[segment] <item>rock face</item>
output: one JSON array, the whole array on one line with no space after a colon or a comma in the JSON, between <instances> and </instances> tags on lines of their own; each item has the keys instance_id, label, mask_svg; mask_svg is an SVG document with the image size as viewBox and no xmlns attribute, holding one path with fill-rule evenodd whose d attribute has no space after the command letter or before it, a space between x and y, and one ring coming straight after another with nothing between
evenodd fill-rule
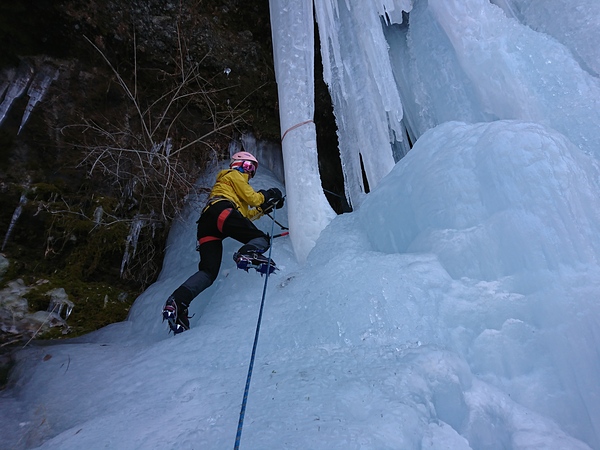
<instances>
[{"instance_id":1,"label":"rock face","mask_svg":"<svg viewBox=\"0 0 600 450\"><path fill-rule=\"evenodd\" d=\"M115 180L114 168L109 167L90 150L108 146L146 152L177 152L179 168L195 173L206 161L226 153L228 141L238 133L250 130L258 137L278 141L279 136L276 88L273 70L268 1L205 0L197 2L64 0L60 2L25 2L31 5L0 6L0 14L10 18L11 26L0 24L0 33L10 42L0 60L0 145L7 150L0 157L0 193L6 193L9 185L23 185L28 178L33 185L41 183L78 189L94 168L99 176L94 179L95 190L110 196L118 196L152 183L138 182L133 175L127 181L120 175ZM184 173L177 188L185 189L190 180ZM132 184L116 193L114 184Z\"/></svg>"},{"instance_id":2,"label":"rock face","mask_svg":"<svg viewBox=\"0 0 600 450\"><path fill-rule=\"evenodd\" d=\"M194 146L193 159L201 162L223 147L236 132L251 130L258 136L278 141L279 136L276 88L273 69L268 1L206 0L186 2L111 0L64 0L57 2L31 1L0 7L0 15L11 19L0 23L0 34L10 45L4 47L0 59L0 145L9 150L0 156L0 177L3 183L21 183L30 175L34 183L60 180L78 186L89 168L82 164L82 147L93 144L88 136L82 137L83 126L93 123L108 133L117 133L116 125L122 124L136 128L136 106L144 112L159 98L180 87L184 79L193 84L169 111L154 109L155 116L171 119L186 107L186 113L174 121L174 145L184 145L213 130L207 146ZM145 122L158 121L156 117L147 116ZM133 106L130 97L135 97L139 105ZM233 126L226 126L236 118L240 120Z\"/></svg>"},{"instance_id":3,"label":"rock face","mask_svg":"<svg viewBox=\"0 0 600 450\"><path fill-rule=\"evenodd\" d=\"M197 122L184 125L191 127L213 120L215 114L225 114L233 109L247 110L242 127L265 137L278 137L278 125L276 90L272 62L268 1L248 2L232 0L189 2L139 1L112 0L102 1L64 0L60 2L31 2L28 9L17 5L0 7L0 13L11 17L12 27L0 31L12 45L6 49L0 61L0 97L0 137L12 150L0 166L4 176L8 176L7 169L36 160L40 152L50 156L46 160L65 162L63 153L72 143L63 135L64 128L81 122L82 118L95 118L102 111L110 122L120 103L127 102L127 95L121 91L109 64L114 66L137 98L154 98L150 93L160 91L170 76L180 77L192 69L206 84L200 88L210 92L210 104L198 108ZM29 123L19 131L31 95L27 91L36 79L38 85L44 82L43 97L30 112ZM234 130L224 130L230 137Z\"/></svg>"},{"instance_id":4,"label":"rock face","mask_svg":"<svg viewBox=\"0 0 600 450\"><path fill-rule=\"evenodd\" d=\"M0 4L0 36L4 44L0 54L0 240L5 238L18 205L22 210L3 251L12 264L0 282L1 289L11 280L22 278L28 286L45 277L53 288L61 287L90 303L97 300L100 309L121 308L111 313L110 321L124 320L130 304L117 300L117 294L133 300L138 292L153 281L162 264L162 250L172 215L206 162L226 154L230 140L249 130L261 138L279 142L277 95L273 69L268 1L206 0L187 2L156 0L28 0ZM122 258L133 229L143 222L143 228L136 231L137 256L124 264ZM77 324L80 308L76 306L70 320ZM94 327L107 325L103 318ZM91 331L81 324L79 332ZM40 299L36 308L45 310Z\"/></svg>"}]
</instances>

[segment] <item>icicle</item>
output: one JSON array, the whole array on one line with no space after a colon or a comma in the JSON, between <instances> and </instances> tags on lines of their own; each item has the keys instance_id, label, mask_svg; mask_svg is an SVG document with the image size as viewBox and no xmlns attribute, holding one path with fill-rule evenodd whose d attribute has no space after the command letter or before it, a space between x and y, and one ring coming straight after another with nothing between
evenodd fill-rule
<instances>
[{"instance_id":1,"label":"icicle","mask_svg":"<svg viewBox=\"0 0 600 450\"><path fill-rule=\"evenodd\" d=\"M6 117L11 106L15 99L19 98L25 91L33 75L33 68L24 62L19 68L14 76L15 77L11 82L7 89L4 99L0 105L0 126Z\"/></svg>"},{"instance_id":2,"label":"icicle","mask_svg":"<svg viewBox=\"0 0 600 450\"><path fill-rule=\"evenodd\" d=\"M2 74L3 80L1 85L0 86L0 100L2 100L4 94L10 85L13 79L15 74L15 70L13 69L5 69Z\"/></svg>"},{"instance_id":3,"label":"icicle","mask_svg":"<svg viewBox=\"0 0 600 450\"><path fill-rule=\"evenodd\" d=\"M169 157L173 146L172 142L172 138L167 138L164 143L165 152L165 156L168 157Z\"/></svg>"},{"instance_id":4,"label":"icicle","mask_svg":"<svg viewBox=\"0 0 600 450\"><path fill-rule=\"evenodd\" d=\"M22 120L17 134L19 134L27 121L35 105L40 101L41 101L52 82L57 79L59 72L55 68L52 74L48 72L52 69L46 68L36 75L31 83L27 93L29 97L29 101L22 118Z\"/></svg>"},{"instance_id":5,"label":"icicle","mask_svg":"<svg viewBox=\"0 0 600 450\"><path fill-rule=\"evenodd\" d=\"M98 225L101 223L103 215L103 210L102 206L99 206L95 209L94 214L94 222L97 226Z\"/></svg>"},{"instance_id":6,"label":"icicle","mask_svg":"<svg viewBox=\"0 0 600 450\"><path fill-rule=\"evenodd\" d=\"M3 242L2 249L3 251L13 231L17 221L22 212L23 206L27 203L27 199L25 193L23 193L20 198L19 203L14 212Z\"/></svg>"},{"instance_id":7,"label":"icicle","mask_svg":"<svg viewBox=\"0 0 600 450\"><path fill-rule=\"evenodd\" d=\"M137 185L139 181L138 178L132 178L126 185L122 195L121 206L125 205L128 200L132 203L127 210L129 210L139 203L135 196L135 190Z\"/></svg>"},{"instance_id":8,"label":"icicle","mask_svg":"<svg viewBox=\"0 0 600 450\"><path fill-rule=\"evenodd\" d=\"M154 239L157 228L158 221L156 219L156 214L154 210L152 210L149 217L150 221L150 227L152 231L152 239Z\"/></svg>"},{"instance_id":9,"label":"icicle","mask_svg":"<svg viewBox=\"0 0 600 450\"><path fill-rule=\"evenodd\" d=\"M130 228L129 234L126 241L126 247L124 255L122 261L120 275L122 276L126 266L129 262L131 258L135 256L138 241L141 230L145 224L144 220L136 216L131 225ZM130 248L133 250L130 253Z\"/></svg>"},{"instance_id":10,"label":"icicle","mask_svg":"<svg viewBox=\"0 0 600 450\"><path fill-rule=\"evenodd\" d=\"M173 146L171 137L160 143L155 143L153 144L151 149L150 150L149 161L151 164L156 154L158 154L164 147L164 152L165 156L169 156Z\"/></svg>"},{"instance_id":11,"label":"icicle","mask_svg":"<svg viewBox=\"0 0 600 450\"><path fill-rule=\"evenodd\" d=\"M72 312L74 307L74 303L68 300L68 296L63 288L58 288L48 292L46 295L50 296L51 298L47 311L53 313L57 314L62 319L66 322ZM65 310L64 317L62 316L63 310Z\"/></svg>"},{"instance_id":12,"label":"icicle","mask_svg":"<svg viewBox=\"0 0 600 450\"><path fill-rule=\"evenodd\" d=\"M152 148L150 149L149 160L150 165L153 161L155 156L160 150L163 145L162 143L153 143Z\"/></svg>"},{"instance_id":13,"label":"icicle","mask_svg":"<svg viewBox=\"0 0 600 450\"><path fill-rule=\"evenodd\" d=\"M411 12L413 5L413 0L380 0L377 3L377 10L379 15L384 18L387 25L396 24L402 24L403 20L402 11Z\"/></svg>"}]
</instances>

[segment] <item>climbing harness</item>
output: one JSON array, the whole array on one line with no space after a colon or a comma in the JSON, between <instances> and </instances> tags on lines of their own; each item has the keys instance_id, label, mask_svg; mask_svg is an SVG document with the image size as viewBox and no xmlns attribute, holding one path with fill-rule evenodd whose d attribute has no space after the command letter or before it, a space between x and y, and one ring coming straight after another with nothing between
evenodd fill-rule
<instances>
[{"instance_id":1,"label":"climbing harness","mask_svg":"<svg viewBox=\"0 0 600 450\"><path fill-rule=\"evenodd\" d=\"M234 450L238 450L241 438L248 395L255 358L256 351L263 312L267 286L269 275L269 271L266 272L261 302L259 312L253 345L247 376L239 418L235 441ZM270 236L270 244L268 256L269 265L270 265L273 240L274 238L273 234L275 221L274 217L271 218L273 219Z\"/></svg>"}]
</instances>

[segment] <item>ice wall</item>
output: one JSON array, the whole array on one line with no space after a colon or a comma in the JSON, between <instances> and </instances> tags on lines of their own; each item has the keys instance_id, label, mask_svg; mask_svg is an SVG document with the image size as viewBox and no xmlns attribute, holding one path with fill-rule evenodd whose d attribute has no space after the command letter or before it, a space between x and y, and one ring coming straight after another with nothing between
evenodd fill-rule
<instances>
[{"instance_id":1,"label":"ice wall","mask_svg":"<svg viewBox=\"0 0 600 450\"><path fill-rule=\"evenodd\" d=\"M390 48L389 54L395 79L402 98L404 113L404 123L413 142L429 129L441 123L451 120L474 122L492 120L492 116L481 109L476 90L461 65L444 31L436 21L426 2L418 2L411 11L409 18L410 23L394 24L384 27L384 32Z\"/></svg>"},{"instance_id":2,"label":"ice wall","mask_svg":"<svg viewBox=\"0 0 600 450\"><path fill-rule=\"evenodd\" d=\"M507 15L506 11L513 11L518 18L526 11L512 2L512 9L503 9L485 0L444 1L440 0L416 1L407 25L392 24L385 29L395 76L401 92L407 124L415 140L429 129L443 122L453 120L472 122L512 119L525 120L542 124L558 130L584 151L596 154L600 148L600 138L596 124L600 122L600 81L581 66L568 47L546 34L539 32ZM552 28L555 21L564 20L557 17L550 21L547 15L545 23L547 28ZM581 12L565 11L566 15L581 17Z\"/></svg>"},{"instance_id":3,"label":"ice wall","mask_svg":"<svg viewBox=\"0 0 600 450\"><path fill-rule=\"evenodd\" d=\"M600 235L600 205L597 200L598 184L600 173L598 162L578 149L561 134L540 125L516 121L496 121L488 123L470 124L450 122L441 125L423 135L403 161L402 167L395 168L361 210L364 221L373 225L367 230L376 250L384 252L420 252L437 254L443 266L453 278L468 277L481 280L494 280L511 275L526 274L532 283L534 273L558 270L562 267L595 264L600 260L600 246L596 236ZM380 209L385 198L389 199L389 208ZM396 195L397 190L406 194Z\"/></svg>"},{"instance_id":4,"label":"ice wall","mask_svg":"<svg viewBox=\"0 0 600 450\"><path fill-rule=\"evenodd\" d=\"M540 124L559 131L584 152L600 157L600 81L596 75L600 52L593 43L600 19L600 5L587 0L576 8L563 5L559 15L551 13L559 1L544 4L523 0L437 0L364 2L357 0L325 0L314 3L320 38L325 80L332 96L347 198L355 210L363 202L367 188L373 189L408 149L408 138L413 143L431 128L448 121L472 123L502 120L522 120ZM316 156L304 160L305 166L292 161L292 148L303 148L313 135L312 114L312 56L306 42L312 42L312 17L306 2L301 3L306 12L293 20L294 9L292 3L272 1L271 5L276 66L282 109L282 128L284 132L284 158L292 167L286 169L286 183L295 176L298 167L313 167L304 173L316 177L307 185L317 184ZM305 223L306 218L295 217L290 222L307 225L311 242L321 228ZM293 136L310 131L310 135L298 142L285 142ZM592 39L585 40L585 32L574 28L589 30ZM312 246L304 243L303 255ZM290 214L299 214L292 206Z\"/></svg>"},{"instance_id":5,"label":"ice wall","mask_svg":"<svg viewBox=\"0 0 600 450\"><path fill-rule=\"evenodd\" d=\"M600 3L596 0L578 0L576 4L562 0L547 0L543 1L521 0L494 0L493 3L501 7L509 17L513 17L535 30L549 35L568 47L585 70L596 76L600 76L600 47L598 43L600 39Z\"/></svg>"}]
</instances>

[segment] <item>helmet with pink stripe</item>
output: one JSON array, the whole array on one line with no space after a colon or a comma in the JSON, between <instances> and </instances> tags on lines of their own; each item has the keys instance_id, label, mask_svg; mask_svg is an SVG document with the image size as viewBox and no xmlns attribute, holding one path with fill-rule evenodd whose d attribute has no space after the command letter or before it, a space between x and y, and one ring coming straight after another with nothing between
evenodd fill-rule
<instances>
[{"instance_id":1,"label":"helmet with pink stripe","mask_svg":"<svg viewBox=\"0 0 600 450\"><path fill-rule=\"evenodd\" d=\"M251 154L247 152L243 151L242 152L238 152L233 155L230 165L230 168L240 170L245 173L249 174L251 179L254 175L258 167L258 162L256 158Z\"/></svg>"}]
</instances>

